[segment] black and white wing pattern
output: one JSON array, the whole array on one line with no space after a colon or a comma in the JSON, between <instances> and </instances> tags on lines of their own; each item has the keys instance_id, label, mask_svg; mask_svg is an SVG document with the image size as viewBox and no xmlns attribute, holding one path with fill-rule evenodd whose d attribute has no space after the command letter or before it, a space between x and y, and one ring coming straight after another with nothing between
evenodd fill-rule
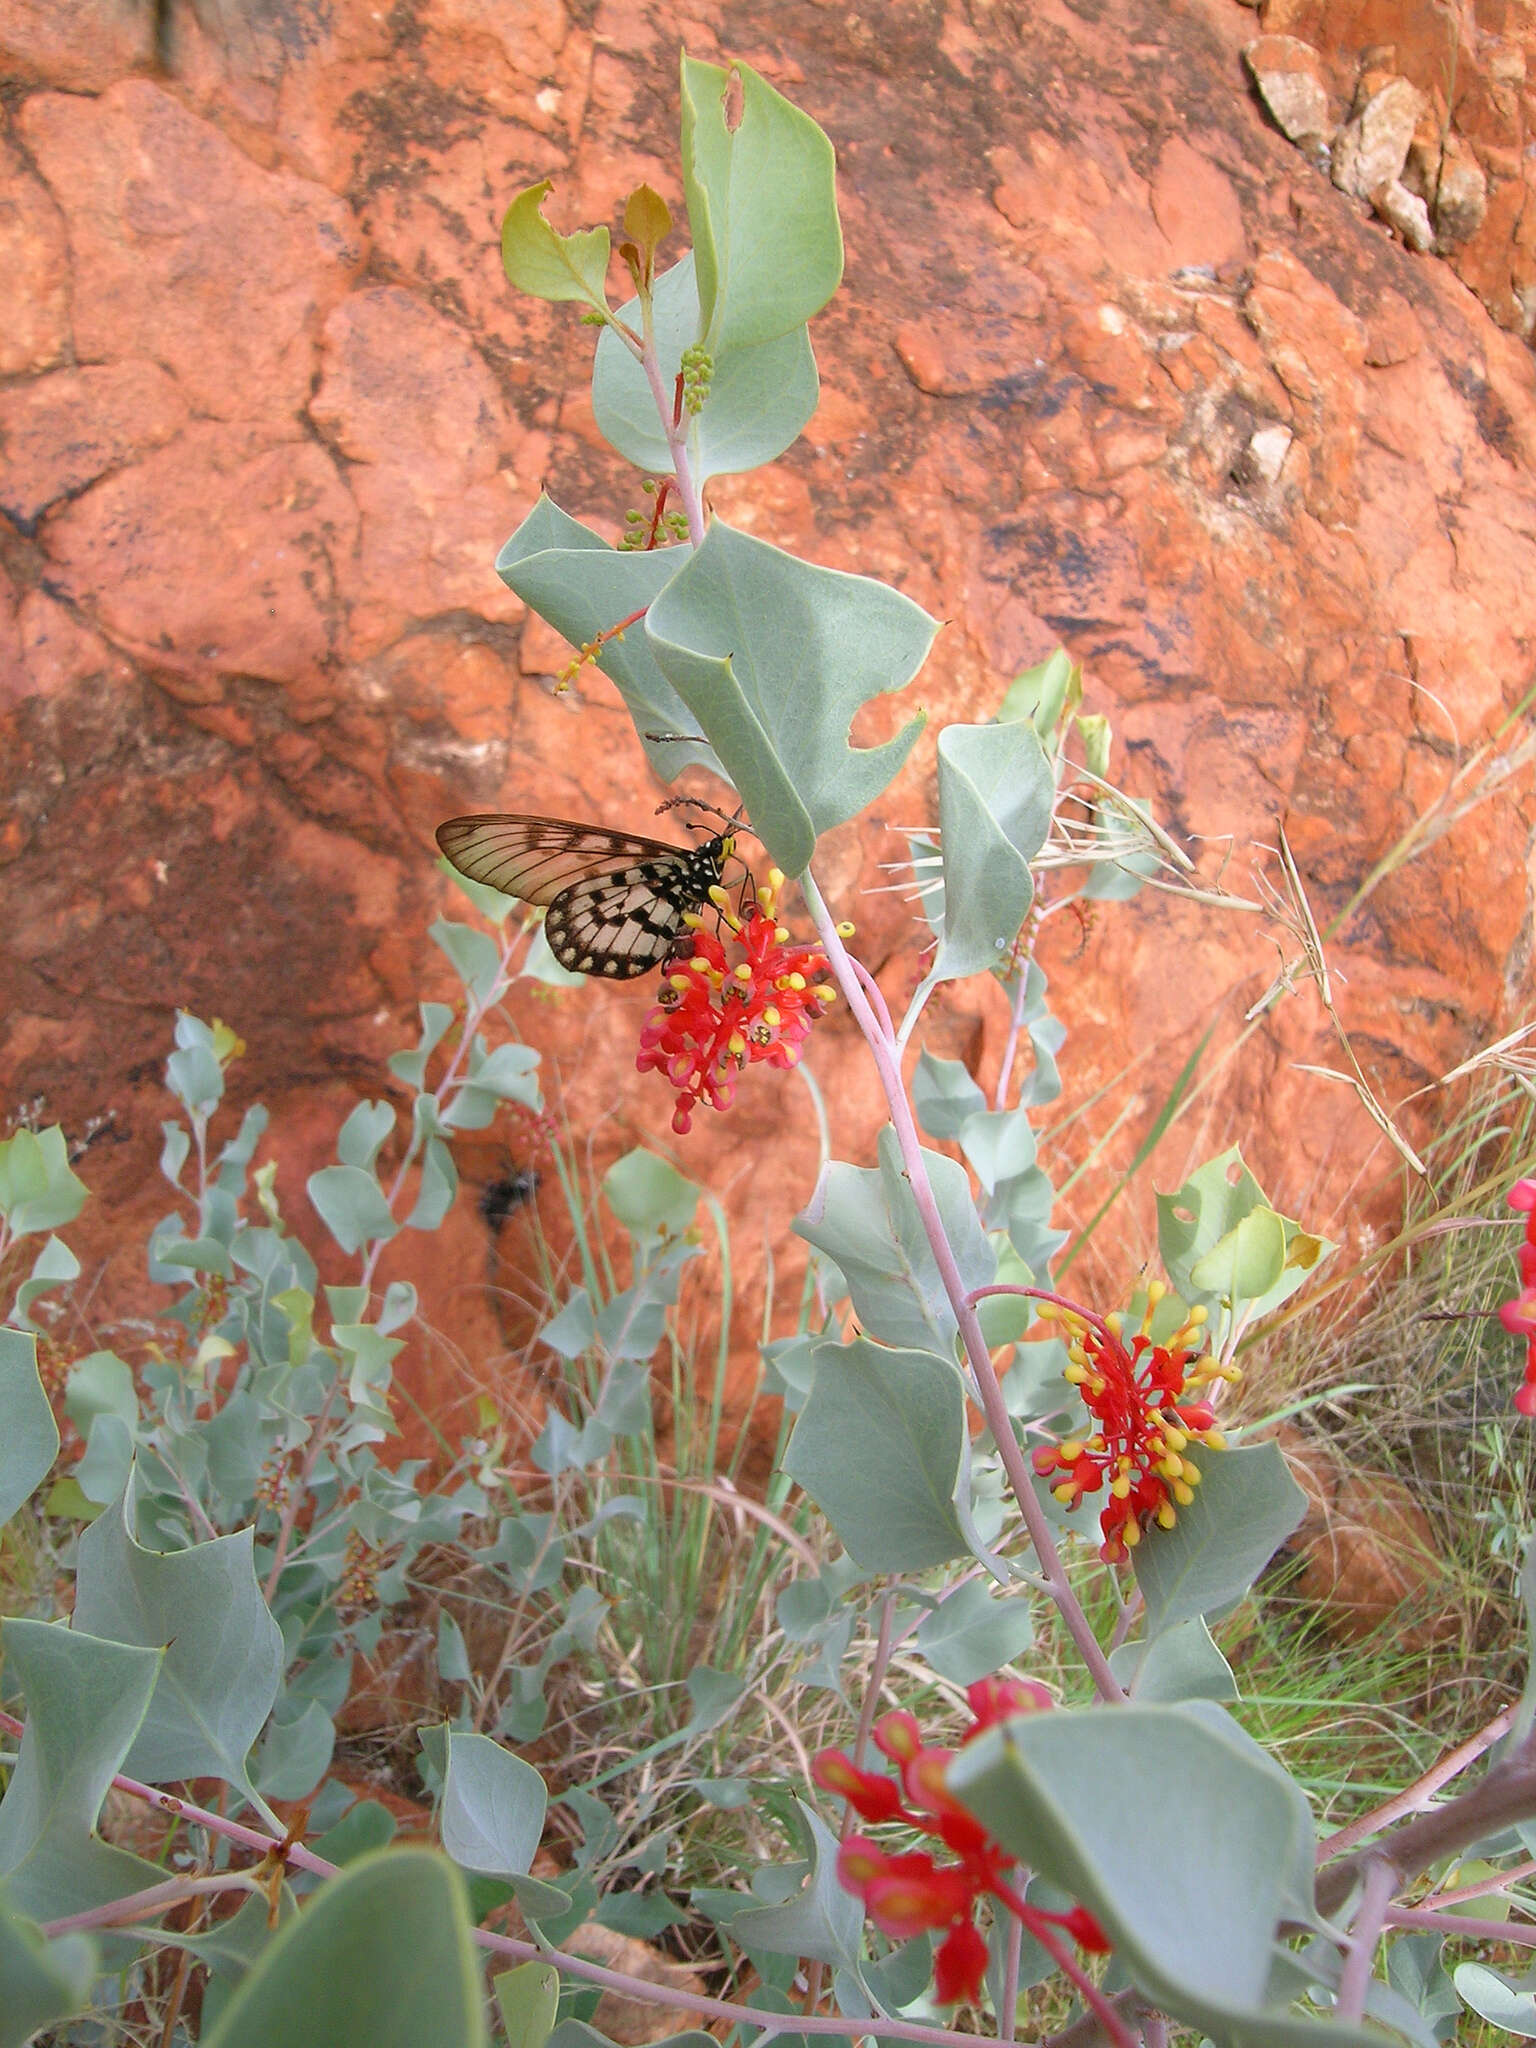
<instances>
[{"instance_id":1,"label":"black and white wing pattern","mask_svg":"<svg viewBox=\"0 0 1536 2048\"><path fill-rule=\"evenodd\" d=\"M532 815L463 816L438 827L436 838L445 857L464 876L546 909L545 933L555 958L567 969L609 979L633 979L662 964L676 948L685 915L706 901L734 844L731 834L721 834L690 848L596 826Z\"/></svg>"}]
</instances>

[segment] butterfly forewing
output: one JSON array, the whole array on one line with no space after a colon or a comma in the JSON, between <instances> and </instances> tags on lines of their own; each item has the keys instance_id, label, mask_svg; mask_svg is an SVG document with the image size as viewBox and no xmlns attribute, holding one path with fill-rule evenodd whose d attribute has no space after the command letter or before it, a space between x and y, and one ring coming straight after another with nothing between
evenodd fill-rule
<instances>
[{"instance_id":1,"label":"butterfly forewing","mask_svg":"<svg viewBox=\"0 0 1536 2048\"><path fill-rule=\"evenodd\" d=\"M568 969L610 979L633 979L661 964L676 948L686 912L697 909L720 878L729 837L722 834L692 848L568 821L521 815L457 818L438 828L437 841L452 865L469 878L547 909L545 933L556 959Z\"/></svg>"}]
</instances>

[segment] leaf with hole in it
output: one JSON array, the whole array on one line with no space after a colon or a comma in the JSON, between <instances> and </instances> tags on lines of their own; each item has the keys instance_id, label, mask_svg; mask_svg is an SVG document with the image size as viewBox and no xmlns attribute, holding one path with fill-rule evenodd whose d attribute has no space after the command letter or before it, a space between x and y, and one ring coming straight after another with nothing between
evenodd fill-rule
<instances>
[{"instance_id":1,"label":"leaf with hole in it","mask_svg":"<svg viewBox=\"0 0 1536 2048\"><path fill-rule=\"evenodd\" d=\"M1172 1193L1157 1195L1159 1249L1169 1277L1186 1301L1220 1309L1226 1328L1271 1312L1293 1294L1336 1247L1271 1208L1235 1146L1208 1162Z\"/></svg>"},{"instance_id":2,"label":"leaf with hole in it","mask_svg":"<svg viewBox=\"0 0 1536 2048\"><path fill-rule=\"evenodd\" d=\"M505 274L516 289L550 302L581 300L597 312L607 309L605 282L611 241L606 225L562 235L543 218L542 206L554 183L547 178L521 192L507 210L502 223L501 250Z\"/></svg>"},{"instance_id":3,"label":"leaf with hole in it","mask_svg":"<svg viewBox=\"0 0 1536 2048\"><path fill-rule=\"evenodd\" d=\"M863 704L909 684L926 657L938 624L921 607L883 583L807 563L714 519L705 538L658 594L645 618L644 635L657 666L688 709L689 726L708 740L770 857L792 877L805 871L819 834L857 815L887 787L904 762L924 723L921 715L885 744L852 748L847 740L851 723Z\"/></svg>"},{"instance_id":4,"label":"leaf with hole in it","mask_svg":"<svg viewBox=\"0 0 1536 2048\"><path fill-rule=\"evenodd\" d=\"M5 1419L0 1434L0 1525L6 1523L48 1475L59 1447L59 1435L48 1398L42 1387L35 1362L36 1340L30 1333L0 1327L0 1415Z\"/></svg>"},{"instance_id":5,"label":"leaf with hole in it","mask_svg":"<svg viewBox=\"0 0 1536 2048\"><path fill-rule=\"evenodd\" d=\"M168 1554L146 1549L131 1532L136 1486L132 1474L125 1490L80 1537L74 1625L106 1640L165 1650L153 1698L129 1753L128 1772L152 1783L211 1775L247 1792L246 1759L275 1702L283 1669L282 1635L267 1608L255 1575L251 1528Z\"/></svg>"},{"instance_id":6,"label":"leaf with hole in it","mask_svg":"<svg viewBox=\"0 0 1536 2048\"><path fill-rule=\"evenodd\" d=\"M742 62L725 69L684 55L681 67L681 134L683 182L695 257L705 342L712 351L766 342L804 324L832 297L842 276L843 250L835 196L835 159L831 143L815 122Z\"/></svg>"},{"instance_id":7,"label":"leaf with hole in it","mask_svg":"<svg viewBox=\"0 0 1536 2048\"><path fill-rule=\"evenodd\" d=\"M423 1848L391 1848L362 1857L324 1885L306 1909L283 1928L238 1987L213 2031L204 2037L204 2048L394 2048L486 2048L480 1977L462 1879L445 1856Z\"/></svg>"}]
</instances>

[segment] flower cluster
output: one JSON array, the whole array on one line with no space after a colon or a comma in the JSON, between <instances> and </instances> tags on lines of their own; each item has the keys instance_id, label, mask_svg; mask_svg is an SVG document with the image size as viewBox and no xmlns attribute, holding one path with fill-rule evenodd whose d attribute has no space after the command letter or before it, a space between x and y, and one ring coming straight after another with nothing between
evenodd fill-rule
<instances>
[{"instance_id":1,"label":"flower cluster","mask_svg":"<svg viewBox=\"0 0 1536 2048\"><path fill-rule=\"evenodd\" d=\"M1054 1927L1062 1930L1085 1951L1103 1953L1110 1947L1096 1921L1081 1905L1062 1915L1029 1905L1013 1885L1014 1862L946 1788L946 1772L955 1752L925 1745L915 1716L898 1710L881 1717L871 1732L876 1747L897 1766L900 1780L858 1767L844 1751L824 1750L812 1762L814 1782L841 1797L868 1823L896 1821L941 1843L956 1860L941 1865L927 1851L887 1852L865 1835L848 1835L839 1852L838 1873L842 1886L862 1899L869 1919L894 1940L945 1929L934 1963L934 1992L939 2003L974 2002L980 1997L988 1949L973 1916L978 1902L988 1896L1019 1917L1025 1928L1055 1952ZM975 1719L963 1745L999 1721L1052 1706L1050 1693L1038 1683L995 1677L973 1683L966 1692Z\"/></svg>"},{"instance_id":2,"label":"flower cluster","mask_svg":"<svg viewBox=\"0 0 1536 2048\"><path fill-rule=\"evenodd\" d=\"M1514 1184L1507 1197L1509 1205L1526 1215L1525 1235L1516 1253L1520 1283L1520 1293L1501 1305L1499 1312L1504 1327L1513 1334L1528 1341L1523 1384L1514 1396L1514 1406L1523 1415L1536 1417L1536 1180L1522 1179Z\"/></svg>"},{"instance_id":3,"label":"flower cluster","mask_svg":"<svg viewBox=\"0 0 1536 2048\"><path fill-rule=\"evenodd\" d=\"M732 912L726 892L718 887L709 892L720 922L720 932L708 930L698 914L689 914L692 951L671 961L664 976L658 1004L642 1028L638 1070L662 1070L678 1093L672 1128L686 1134L700 1100L721 1111L734 1099L735 1076L751 1062L787 1068L797 1063L812 1024L835 998L825 954L816 946L795 943L778 918L778 898L786 877L775 867L741 918Z\"/></svg>"},{"instance_id":4,"label":"flower cluster","mask_svg":"<svg viewBox=\"0 0 1536 2048\"><path fill-rule=\"evenodd\" d=\"M1216 1380L1236 1381L1241 1375L1235 1366L1221 1364L1203 1348L1204 1308L1194 1307L1165 1343L1152 1341L1153 1312L1168 1290L1161 1281L1150 1284L1140 1329L1126 1342L1122 1315L1100 1316L1059 1299L1042 1304L1041 1319L1061 1325L1070 1357L1063 1376L1076 1387L1099 1428L1090 1436L1035 1449L1033 1467L1040 1477L1057 1476L1051 1491L1070 1510L1086 1495L1108 1490L1099 1521L1103 1537L1099 1555L1107 1562L1124 1562L1151 1520L1166 1529L1173 1526L1178 1508L1189 1504L1202 1475L1188 1453L1192 1440L1217 1451L1225 1446L1213 1406L1198 1393Z\"/></svg>"}]
</instances>

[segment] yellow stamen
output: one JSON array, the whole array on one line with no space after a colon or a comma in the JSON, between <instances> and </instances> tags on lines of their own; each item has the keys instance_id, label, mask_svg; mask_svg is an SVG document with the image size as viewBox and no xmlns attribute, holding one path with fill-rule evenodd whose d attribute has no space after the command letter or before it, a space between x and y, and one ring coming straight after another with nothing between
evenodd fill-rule
<instances>
[{"instance_id":1,"label":"yellow stamen","mask_svg":"<svg viewBox=\"0 0 1536 2048\"><path fill-rule=\"evenodd\" d=\"M855 932L855 925L850 921L845 921L837 924L835 928L837 934L840 938L847 939L852 937Z\"/></svg>"},{"instance_id":2,"label":"yellow stamen","mask_svg":"<svg viewBox=\"0 0 1536 2048\"><path fill-rule=\"evenodd\" d=\"M1186 1507L1190 1505L1194 1497L1193 1489L1183 1478L1174 1482L1173 1491L1174 1497L1179 1506Z\"/></svg>"},{"instance_id":3,"label":"yellow stamen","mask_svg":"<svg viewBox=\"0 0 1536 2048\"><path fill-rule=\"evenodd\" d=\"M1076 1440L1067 1440L1058 1446L1058 1457L1065 1463L1073 1463L1083 1455L1086 1446L1080 1441Z\"/></svg>"},{"instance_id":4,"label":"yellow stamen","mask_svg":"<svg viewBox=\"0 0 1536 2048\"><path fill-rule=\"evenodd\" d=\"M1171 1502L1165 1501L1157 1510L1156 1519L1160 1527L1166 1531L1176 1525L1176 1510Z\"/></svg>"}]
</instances>

